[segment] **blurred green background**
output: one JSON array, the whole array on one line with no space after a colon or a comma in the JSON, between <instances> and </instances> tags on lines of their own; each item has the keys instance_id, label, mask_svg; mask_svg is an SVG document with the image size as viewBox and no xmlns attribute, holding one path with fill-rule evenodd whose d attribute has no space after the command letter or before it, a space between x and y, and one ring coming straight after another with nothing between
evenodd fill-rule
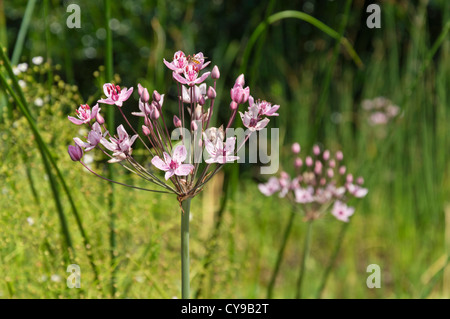
<instances>
[{"instance_id":1,"label":"blurred green background","mask_svg":"<svg viewBox=\"0 0 450 319\"><path fill-rule=\"evenodd\" d=\"M218 86L217 124L229 118L229 91L238 75L244 73L252 95L281 105L279 117L271 121L270 126L281 128L280 170L293 171L290 144L296 141L302 145L302 154L309 153L314 142L333 151L343 150L348 170L365 177L368 196L354 203L356 208L322 298L450 298L450 269L447 264L450 251L449 159L450 2L445 0L415 1L380 1L381 29L369 29L366 25L368 1L234 1L51 1L0 1L0 41L8 57L27 64L26 71L16 73L25 104L49 151L45 156L18 104L2 87L0 99L0 298L179 298L180 283L179 236L179 207L173 196L147 193L116 187L112 196L109 184L94 177L67 157L67 146L80 129L66 120L81 103L96 101L102 94L101 85L109 78L127 87L141 85L167 94L166 111L176 113L176 87L161 59L171 60L175 51L202 52L222 71ZM191 241L191 285L194 292L201 288L200 298L264 298L290 208L286 200L260 194L256 184L268 178L259 174L258 165L229 166L192 202ZM314 298L343 224L330 215L316 222L304 286L304 297ZM297 217L274 292L274 298L294 298L306 224ZM362 101L383 96L399 107L402 113L384 124L373 125ZM310 23L292 17L269 23L272 15L288 10L304 11L346 38L338 41ZM81 289L66 288L68 261L81 265ZM368 289L366 266L377 263L381 268L381 289ZM66 28L68 4L77 3L81 10L81 29ZM146 185L114 165L115 179L140 186ZM91 153L90 166L107 174L104 158L99 154ZM109 51L113 53L112 68L104 63ZM253 32L266 21L267 25L256 39ZM137 111L137 103L128 102L126 112ZM45 62L36 66L31 58L42 55ZM50 160L53 159L65 181L64 186ZM112 51L107 47L108 30L112 31ZM351 56L345 43L351 44L358 56ZM1 72L14 84L2 62ZM148 162L142 149L135 152ZM71 204L67 192L73 197L75 209ZM68 255L67 235L71 241Z\"/></svg>"}]
</instances>

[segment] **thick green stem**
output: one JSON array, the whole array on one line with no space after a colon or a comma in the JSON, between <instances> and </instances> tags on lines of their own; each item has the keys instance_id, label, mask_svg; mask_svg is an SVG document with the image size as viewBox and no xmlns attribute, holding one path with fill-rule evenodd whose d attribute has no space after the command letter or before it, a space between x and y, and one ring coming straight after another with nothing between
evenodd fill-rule
<instances>
[{"instance_id":1,"label":"thick green stem","mask_svg":"<svg viewBox=\"0 0 450 319\"><path fill-rule=\"evenodd\" d=\"M182 201L181 227L181 253L182 275L182 299L189 299L190 286L189 273L189 223L191 198Z\"/></svg>"},{"instance_id":2,"label":"thick green stem","mask_svg":"<svg viewBox=\"0 0 450 319\"><path fill-rule=\"evenodd\" d=\"M288 239L292 228L294 218L296 214L296 212L294 208L293 208L287 225L285 229L281 245L278 254L276 262L276 265L272 274L270 282L268 287L267 298L270 299L273 297L273 290L275 283L280 267L281 263L284 253L287 242Z\"/></svg>"},{"instance_id":3,"label":"thick green stem","mask_svg":"<svg viewBox=\"0 0 450 319\"><path fill-rule=\"evenodd\" d=\"M340 231L338 239L331 258L322 278L322 280L318 290L317 297L317 298L321 298L323 292L325 288L327 280L332 269L334 265L339 252L344 237L349 224L345 223L342 227Z\"/></svg>"},{"instance_id":4,"label":"thick green stem","mask_svg":"<svg viewBox=\"0 0 450 319\"><path fill-rule=\"evenodd\" d=\"M306 237L305 238L303 252L302 261L300 269L299 280L298 278L297 288L296 299L300 299L301 297L301 289L305 272L306 261L309 254L310 244L311 235L312 231L312 227L313 219L312 219L308 221Z\"/></svg>"}]
</instances>

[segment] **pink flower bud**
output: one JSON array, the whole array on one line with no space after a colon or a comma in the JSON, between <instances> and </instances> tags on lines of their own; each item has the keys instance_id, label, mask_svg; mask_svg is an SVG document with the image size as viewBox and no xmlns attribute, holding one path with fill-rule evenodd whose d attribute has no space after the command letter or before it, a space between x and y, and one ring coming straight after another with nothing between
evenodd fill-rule
<instances>
[{"instance_id":1,"label":"pink flower bud","mask_svg":"<svg viewBox=\"0 0 450 319\"><path fill-rule=\"evenodd\" d=\"M312 158L309 156L305 159L305 162L308 167L312 166L313 162Z\"/></svg>"},{"instance_id":2,"label":"pink flower bud","mask_svg":"<svg viewBox=\"0 0 450 319\"><path fill-rule=\"evenodd\" d=\"M104 118L102 117L100 113L97 113L96 118L97 122L101 125L103 125L105 122Z\"/></svg>"},{"instance_id":3,"label":"pink flower bud","mask_svg":"<svg viewBox=\"0 0 450 319\"><path fill-rule=\"evenodd\" d=\"M338 151L337 153L336 151L336 158L338 161L342 161L343 159L343 155L342 151Z\"/></svg>"},{"instance_id":4,"label":"pink flower bud","mask_svg":"<svg viewBox=\"0 0 450 319\"><path fill-rule=\"evenodd\" d=\"M155 90L154 90L152 95L152 99L157 102L160 102L161 98L161 95Z\"/></svg>"},{"instance_id":5,"label":"pink flower bud","mask_svg":"<svg viewBox=\"0 0 450 319\"><path fill-rule=\"evenodd\" d=\"M211 99L215 99L216 97L216 92L213 87L210 86L208 89L207 94L208 98Z\"/></svg>"},{"instance_id":6,"label":"pink flower bud","mask_svg":"<svg viewBox=\"0 0 450 319\"><path fill-rule=\"evenodd\" d=\"M314 145L313 150L314 155L318 156L320 153L320 149L318 145Z\"/></svg>"},{"instance_id":7,"label":"pink flower bud","mask_svg":"<svg viewBox=\"0 0 450 319\"><path fill-rule=\"evenodd\" d=\"M160 109L160 104L158 102L154 101L152 101L151 106L153 108Z\"/></svg>"},{"instance_id":8,"label":"pink flower bud","mask_svg":"<svg viewBox=\"0 0 450 319\"><path fill-rule=\"evenodd\" d=\"M230 109L234 111L235 110L238 108L238 104L234 101L233 100L230 104Z\"/></svg>"},{"instance_id":9,"label":"pink flower bud","mask_svg":"<svg viewBox=\"0 0 450 319\"><path fill-rule=\"evenodd\" d=\"M231 99L238 104L241 104L246 103L249 98L250 94L250 88L247 86L244 90L243 86L242 86L237 83L236 83L232 89L230 91Z\"/></svg>"},{"instance_id":10,"label":"pink flower bud","mask_svg":"<svg viewBox=\"0 0 450 319\"><path fill-rule=\"evenodd\" d=\"M335 168L336 164L335 160L333 159L329 161L329 167L334 168Z\"/></svg>"},{"instance_id":11,"label":"pink flower bud","mask_svg":"<svg viewBox=\"0 0 450 319\"><path fill-rule=\"evenodd\" d=\"M202 94L198 100L198 104L202 106L206 103L206 101L203 95Z\"/></svg>"},{"instance_id":12,"label":"pink flower bud","mask_svg":"<svg viewBox=\"0 0 450 319\"><path fill-rule=\"evenodd\" d=\"M334 172L332 168L328 168L327 173L327 175L330 179L333 178L334 174Z\"/></svg>"},{"instance_id":13,"label":"pink flower bud","mask_svg":"<svg viewBox=\"0 0 450 319\"><path fill-rule=\"evenodd\" d=\"M325 178L321 178L320 181L320 185L324 186L326 183L326 179Z\"/></svg>"},{"instance_id":14,"label":"pink flower bud","mask_svg":"<svg viewBox=\"0 0 450 319\"><path fill-rule=\"evenodd\" d=\"M180 119L175 115L174 116L173 121L174 125L176 128L180 128L182 125L182 123Z\"/></svg>"},{"instance_id":15,"label":"pink flower bud","mask_svg":"<svg viewBox=\"0 0 450 319\"><path fill-rule=\"evenodd\" d=\"M211 78L214 79L219 79L220 77L220 73L218 68L217 65L213 67L211 74Z\"/></svg>"},{"instance_id":16,"label":"pink flower bud","mask_svg":"<svg viewBox=\"0 0 450 319\"><path fill-rule=\"evenodd\" d=\"M139 96L142 96L143 90L144 89L141 84L138 84L138 90Z\"/></svg>"},{"instance_id":17,"label":"pink flower bud","mask_svg":"<svg viewBox=\"0 0 450 319\"><path fill-rule=\"evenodd\" d=\"M83 156L83 150L80 146L76 144L75 146L73 145L69 145L68 147L68 151L69 155L73 162L74 161L80 161Z\"/></svg>"},{"instance_id":18,"label":"pink flower bud","mask_svg":"<svg viewBox=\"0 0 450 319\"><path fill-rule=\"evenodd\" d=\"M196 131L198 129L198 125L197 125L196 121L192 121L191 124L191 129L192 131Z\"/></svg>"},{"instance_id":19,"label":"pink flower bud","mask_svg":"<svg viewBox=\"0 0 450 319\"><path fill-rule=\"evenodd\" d=\"M353 175L352 174L348 174L346 177L346 182L348 183L352 183L353 181Z\"/></svg>"},{"instance_id":20,"label":"pink flower bud","mask_svg":"<svg viewBox=\"0 0 450 319\"><path fill-rule=\"evenodd\" d=\"M321 162L320 161L316 161L315 164L314 172L318 175L320 175L322 172L322 168L323 166Z\"/></svg>"},{"instance_id":21,"label":"pink flower bud","mask_svg":"<svg viewBox=\"0 0 450 319\"><path fill-rule=\"evenodd\" d=\"M303 164L303 162L301 158L296 158L294 164L296 168L300 168Z\"/></svg>"},{"instance_id":22,"label":"pink flower bud","mask_svg":"<svg viewBox=\"0 0 450 319\"><path fill-rule=\"evenodd\" d=\"M363 177L359 177L357 178L357 182L359 185L363 185L364 183L364 178Z\"/></svg>"},{"instance_id":23,"label":"pink flower bud","mask_svg":"<svg viewBox=\"0 0 450 319\"><path fill-rule=\"evenodd\" d=\"M344 175L346 172L346 167L345 166L341 166L339 169L339 173L340 175Z\"/></svg>"},{"instance_id":24,"label":"pink flower bud","mask_svg":"<svg viewBox=\"0 0 450 319\"><path fill-rule=\"evenodd\" d=\"M292 144L292 145L291 149L294 154L296 154L300 153L301 149L300 144L296 142L297 143Z\"/></svg>"},{"instance_id":25,"label":"pink flower bud","mask_svg":"<svg viewBox=\"0 0 450 319\"><path fill-rule=\"evenodd\" d=\"M159 119L160 115L160 113L158 109L157 108L153 108L151 113L150 116L152 120L156 120Z\"/></svg>"},{"instance_id":26,"label":"pink flower bud","mask_svg":"<svg viewBox=\"0 0 450 319\"><path fill-rule=\"evenodd\" d=\"M330 152L329 150L325 150L323 154L323 159L326 161L328 161L330 157Z\"/></svg>"},{"instance_id":27,"label":"pink flower bud","mask_svg":"<svg viewBox=\"0 0 450 319\"><path fill-rule=\"evenodd\" d=\"M147 102L148 102L150 97L147 88L144 88L141 96L141 100L146 103Z\"/></svg>"},{"instance_id":28,"label":"pink flower bud","mask_svg":"<svg viewBox=\"0 0 450 319\"><path fill-rule=\"evenodd\" d=\"M235 83L240 85L242 88L245 84L244 74L242 74L236 79Z\"/></svg>"},{"instance_id":29,"label":"pink flower bud","mask_svg":"<svg viewBox=\"0 0 450 319\"><path fill-rule=\"evenodd\" d=\"M143 134L147 136L150 135L150 131L148 127L144 125L142 125L142 128Z\"/></svg>"}]
</instances>

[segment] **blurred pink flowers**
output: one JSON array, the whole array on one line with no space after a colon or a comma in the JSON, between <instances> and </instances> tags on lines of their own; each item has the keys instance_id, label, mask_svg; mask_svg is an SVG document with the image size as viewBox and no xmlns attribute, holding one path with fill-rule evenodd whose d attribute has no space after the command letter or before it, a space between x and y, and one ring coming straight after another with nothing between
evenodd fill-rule
<instances>
[{"instance_id":1,"label":"blurred pink flowers","mask_svg":"<svg viewBox=\"0 0 450 319\"><path fill-rule=\"evenodd\" d=\"M88 123L93 119L96 118L97 113L101 110L100 109L97 103L91 110L88 104L83 104L85 105L80 105L80 106L76 111L76 113L79 119L69 116L68 117L69 120L73 123L77 125L80 125Z\"/></svg>"}]
</instances>

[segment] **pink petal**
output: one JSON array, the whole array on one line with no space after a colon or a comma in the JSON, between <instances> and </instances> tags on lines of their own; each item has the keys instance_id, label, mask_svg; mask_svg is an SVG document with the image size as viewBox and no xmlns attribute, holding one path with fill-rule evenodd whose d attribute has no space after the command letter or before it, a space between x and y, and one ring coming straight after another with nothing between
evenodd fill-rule
<instances>
[{"instance_id":1,"label":"pink petal","mask_svg":"<svg viewBox=\"0 0 450 319\"><path fill-rule=\"evenodd\" d=\"M164 152L163 153L164 159L166 164L169 165L171 163L172 159L170 155L168 153Z\"/></svg>"},{"instance_id":2,"label":"pink petal","mask_svg":"<svg viewBox=\"0 0 450 319\"><path fill-rule=\"evenodd\" d=\"M122 124L121 125L117 127L117 132L119 136L119 140L123 140L129 137L128 136L128 135Z\"/></svg>"},{"instance_id":3,"label":"pink petal","mask_svg":"<svg viewBox=\"0 0 450 319\"><path fill-rule=\"evenodd\" d=\"M236 138L237 137L229 137L231 138L227 138L225 146L225 150L227 154L233 153L235 148Z\"/></svg>"},{"instance_id":4,"label":"pink petal","mask_svg":"<svg viewBox=\"0 0 450 319\"><path fill-rule=\"evenodd\" d=\"M105 83L103 86L103 89L105 96L109 97L110 96L108 92L108 90L107 90L110 85L109 83Z\"/></svg>"},{"instance_id":5,"label":"pink petal","mask_svg":"<svg viewBox=\"0 0 450 319\"><path fill-rule=\"evenodd\" d=\"M74 118L75 117L68 116L68 119L73 123L77 125L81 125L85 123L82 120Z\"/></svg>"},{"instance_id":6,"label":"pink petal","mask_svg":"<svg viewBox=\"0 0 450 319\"><path fill-rule=\"evenodd\" d=\"M174 71L177 71L177 68L172 65L174 64L167 62L164 58L163 60L164 64L170 69Z\"/></svg>"},{"instance_id":7,"label":"pink petal","mask_svg":"<svg viewBox=\"0 0 450 319\"><path fill-rule=\"evenodd\" d=\"M119 99L120 100L124 101L128 100L130 96L133 92L134 88L132 86L131 88L127 90L125 87L123 91L122 89Z\"/></svg>"},{"instance_id":8,"label":"pink petal","mask_svg":"<svg viewBox=\"0 0 450 319\"><path fill-rule=\"evenodd\" d=\"M99 106L97 103L92 109L91 115L90 118L91 120L95 118L96 117L98 112L100 111Z\"/></svg>"},{"instance_id":9,"label":"pink petal","mask_svg":"<svg viewBox=\"0 0 450 319\"><path fill-rule=\"evenodd\" d=\"M257 129L255 130L260 130L264 128L268 124L270 120L267 118L264 119L258 122L255 128Z\"/></svg>"},{"instance_id":10,"label":"pink petal","mask_svg":"<svg viewBox=\"0 0 450 319\"><path fill-rule=\"evenodd\" d=\"M181 163L185 160L187 155L187 151L184 145L177 145L173 151L172 157L174 161L178 162L176 163Z\"/></svg>"},{"instance_id":11,"label":"pink petal","mask_svg":"<svg viewBox=\"0 0 450 319\"><path fill-rule=\"evenodd\" d=\"M210 74L212 72L207 72L205 73L201 76L202 77L196 79L194 82L196 84L202 83Z\"/></svg>"},{"instance_id":12,"label":"pink petal","mask_svg":"<svg viewBox=\"0 0 450 319\"><path fill-rule=\"evenodd\" d=\"M158 157L160 156L155 156L151 161L152 164L159 169L164 171L168 171L169 169L168 165L165 165L167 164Z\"/></svg>"},{"instance_id":13,"label":"pink petal","mask_svg":"<svg viewBox=\"0 0 450 319\"><path fill-rule=\"evenodd\" d=\"M179 176L185 176L189 175L194 168L195 167L191 164L181 164L175 171L174 173Z\"/></svg>"},{"instance_id":14,"label":"pink petal","mask_svg":"<svg viewBox=\"0 0 450 319\"><path fill-rule=\"evenodd\" d=\"M108 97L107 99L101 99L96 102L101 103L112 105L116 104L114 103L116 102L112 100L112 99Z\"/></svg>"},{"instance_id":15,"label":"pink petal","mask_svg":"<svg viewBox=\"0 0 450 319\"><path fill-rule=\"evenodd\" d=\"M188 81L177 73L175 72L173 72L173 78L177 81L182 84L188 84Z\"/></svg>"},{"instance_id":16,"label":"pink petal","mask_svg":"<svg viewBox=\"0 0 450 319\"><path fill-rule=\"evenodd\" d=\"M166 172L165 175L165 179L167 180L174 175L175 171L174 173L174 170L170 170Z\"/></svg>"},{"instance_id":17,"label":"pink petal","mask_svg":"<svg viewBox=\"0 0 450 319\"><path fill-rule=\"evenodd\" d=\"M237 156L226 156L226 162L232 162L239 159L239 157Z\"/></svg>"}]
</instances>

